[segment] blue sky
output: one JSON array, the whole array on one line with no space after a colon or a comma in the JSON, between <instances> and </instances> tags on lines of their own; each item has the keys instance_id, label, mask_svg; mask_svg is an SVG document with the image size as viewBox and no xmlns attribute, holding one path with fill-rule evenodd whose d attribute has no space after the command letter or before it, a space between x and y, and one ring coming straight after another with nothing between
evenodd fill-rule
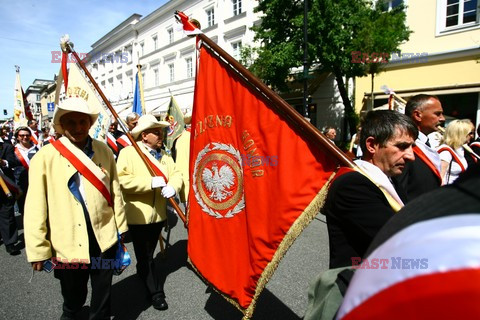
<instances>
[{"instance_id":1,"label":"blue sky","mask_svg":"<svg viewBox=\"0 0 480 320\"><path fill-rule=\"evenodd\" d=\"M8 117L12 116L14 102L15 64L20 66L21 83L24 90L36 79L53 79L53 75L57 73L61 64L52 62L52 51L60 51L59 40L63 34L69 34L77 52L88 53L91 49L91 45L131 15L137 13L144 17L169 1L167 0L133 0L98 1L88 0L84 1L32 0L0 0L0 119L4 118L3 109L8 109Z\"/></svg>"}]
</instances>

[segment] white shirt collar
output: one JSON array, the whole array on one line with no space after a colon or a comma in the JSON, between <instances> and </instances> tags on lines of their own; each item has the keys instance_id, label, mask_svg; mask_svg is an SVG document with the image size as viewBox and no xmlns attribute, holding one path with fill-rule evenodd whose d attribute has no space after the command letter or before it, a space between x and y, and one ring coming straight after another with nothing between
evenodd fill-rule
<instances>
[{"instance_id":1,"label":"white shirt collar","mask_svg":"<svg viewBox=\"0 0 480 320\"><path fill-rule=\"evenodd\" d=\"M417 139L424 143L425 145L428 139L427 135L426 135L423 133L419 131L418 136L418 138Z\"/></svg>"},{"instance_id":2,"label":"white shirt collar","mask_svg":"<svg viewBox=\"0 0 480 320\"><path fill-rule=\"evenodd\" d=\"M144 146L149 152L153 150L153 151L157 151L156 150L147 145L142 141L143 146Z\"/></svg>"}]
</instances>

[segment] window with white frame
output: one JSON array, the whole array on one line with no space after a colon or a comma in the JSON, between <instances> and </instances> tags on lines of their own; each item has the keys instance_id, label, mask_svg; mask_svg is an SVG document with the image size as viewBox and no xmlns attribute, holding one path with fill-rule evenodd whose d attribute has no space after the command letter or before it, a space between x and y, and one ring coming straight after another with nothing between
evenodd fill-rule
<instances>
[{"instance_id":1,"label":"window with white frame","mask_svg":"<svg viewBox=\"0 0 480 320\"><path fill-rule=\"evenodd\" d=\"M207 18L207 27L213 26L215 23L215 21L214 8L212 7L206 10Z\"/></svg>"},{"instance_id":2,"label":"window with white frame","mask_svg":"<svg viewBox=\"0 0 480 320\"><path fill-rule=\"evenodd\" d=\"M154 86L157 87L159 86L159 72L158 68L156 68L153 70L154 74Z\"/></svg>"},{"instance_id":3,"label":"window with white frame","mask_svg":"<svg viewBox=\"0 0 480 320\"><path fill-rule=\"evenodd\" d=\"M153 50L157 50L158 48L158 39L157 35L155 35L152 37L153 45Z\"/></svg>"},{"instance_id":4,"label":"window with white frame","mask_svg":"<svg viewBox=\"0 0 480 320\"><path fill-rule=\"evenodd\" d=\"M231 42L232 48L232 55L238 62L240 59L240 55L242 44L242 42L241 41Z\"/></svg>"},{"instance_id":5,"label":"window with white frame","mask_svg":"<svg viewBox=\"0 0 480 320\"><path fill-rule=\"evenodd\" d=\"M187 78L193 78L193 61L191 57L189 57L185 59L186 63L186 66Z\"/></svg>"},{"instance_id":6,"label":"window with white frame","mask_svg":"<svg viewBox=\"0 0 480 320\"><path fill-rule=\"evenodd\" d=\"M169 63L171 64L168 64L169 77L169 81L172 82L176 81L175 80L174 69L174 63Z\"/></svg>"},{"instance_id":7,"label":"window with white frame","mask_svg":"<svg viewBox=\"0 0 480 320\"><path fill-rule=\"evenodd\" d=\"M233 14L234 16L238 15L242 13L242 0L233 0Z\"/></svg>"},{"instance_id":8,"label":"window with white frame","mask_svg":"<svg viewBox=\"0 0 480 320\"><path fill-rule=\"evenodd\" d=\"M479 9L478 0L446 0L444 11L444 26L446 29L458 27L462 26L466 26L478 24L479 19Z\"/></svg>"},{"instance_id":9,"label":"window with white frame","mask_svg":"<svg viewBox=\"0 0 480 320\"><path fill-rule=\"evenodd\" d=\"M174 32L173 28L168 28L167 31L168 39L169 43L173 43L174 41Z\"/></svg>"}]
</instances>

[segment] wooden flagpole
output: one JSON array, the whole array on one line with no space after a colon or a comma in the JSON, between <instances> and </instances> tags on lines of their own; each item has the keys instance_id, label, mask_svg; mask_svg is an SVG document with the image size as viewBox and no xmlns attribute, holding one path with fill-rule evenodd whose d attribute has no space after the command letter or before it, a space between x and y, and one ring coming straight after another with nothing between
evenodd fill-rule
<instances>
[{"instance_id":1,"label":"wooden flagpole","mask_svg":"<svg viewBox=\"0 0 480 320\"><path fill-rule=\"evenodd\" d=\"M211 52L221 57L220 61L224 63L226 62L232 67L233 71L238 72L248 85L254 88L258 93L271 101L278 112L282 113L285 117L295 128L299 128L308 139L324 150L326 150L329 155L333 157L343 166L353 168L357 167L350 158L334 144L329 141L321 132L272 90L257 78L241 64L227 53L213 41L204 34L196 34L197 40L200 40L207 45L205 47Z\"/></svg>"},{"instance_id":2,"label":"wooden flagpole","mask_svg":"<svg viewBox=\"0 0 480 320\"><path fill-rule=\"evenodd\" d=\"M62 51L73 54L76 60L76 62L82 69L93 85L112 114L121 126L132 145L135 149L145 164L149 172L153 176L155 176L155 173L153 169L150 165L146 156L141 150L124 123L110 103L88 70L83 62L78 55L74 50L71 42L66 42L64 47L62 45ZM187 223L185 215L179 206L173 198L169 198L168 200L173 207L184 224L185 227L187 227Z\"/></svg>"},{"instance_id":3,"label":"wooden flagpole","mask_svg":"<svg viewBox=\"0 0 480 320\"><path fill-rule=\"evenodd\" d=\"M0 174L0 186L8 199L9 199L13 198L13 194L11 193L2 176Z\"/></svg>"}]
</instances>

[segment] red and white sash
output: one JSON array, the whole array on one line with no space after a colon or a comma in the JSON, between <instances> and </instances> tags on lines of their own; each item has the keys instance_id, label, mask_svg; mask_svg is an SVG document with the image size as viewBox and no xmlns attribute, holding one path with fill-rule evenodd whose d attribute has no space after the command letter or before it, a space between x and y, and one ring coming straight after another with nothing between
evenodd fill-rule
<instances>
[{"instance_id":1,"label":"red and white sash","mask_svg":"<svg viewBox=\"0 0 480 320\"><path fill-rule=\"evenodd\" d=\"M30 128L29 127L31 134L31 140L33 144L38 145L38 138L35 132L35 131Z\"/></svg>"},{"instance_id":2,"label":"red and white sash","mask_svg":"<svg viewBox=\"0 0 480 320\"><path fill-rule=\"evenodd\" d=\"M78 171L84 177L102 194L110 206L113 207L113 203L110 191L110 181L101 168L96 165L86 154L76 147L66 138L66 137L62 137L59 139L50 142L60 154L66 158Z\"/></svg>"},{"instance_id":3,"label":"red and white sash","mask_svg":"<svg viewBox=\"0 0 480 320\"><path fill-rule=\"evenodd\" d=\"M143 144L139 144L139 146L140 148L147 158L147 160L154 171L156 176L160 176L164 178L166 183L168 180L165 174L164 174L159 166L159 160L155 159L150 153L148 149Z\"/></svg>"},{"instance_id":4,"label":"red and white sash","mask_svg":"<svg viewBox=\"0 0 480 320\"><path fill-rule=\"evenodd\" d=\"M114 150L117 155L119 151L118 144L117 146L116 140L113 135L109 132L107 132L107 143L112 150Z\"/></svg>"},{"instance_id":5,"label":"red and white sash","mask_svg":"<svg viewBox=\"0 0 480 320\"><path fill-rule=\"evenodd\" d=\"M29 168L29 161L28 157L26 160L25 158L22 154L18 147L16 146L15 145L14 152L15 154L18 159L21 163L24 168L28 170Z\"/></svg>"},{"instance_id":6,"label":"red and white sash","mask_svg":"<svg viewBox=\"0 0 480 320\"><path fill-rule=\"evenodd\" d=\"M414 146L413 149L415 156L418 156L429 168L435 175L438 178L440 182L440 184L442 180L440 172L433 162L430 160L422 150L422 149L417 146Z\"/></svg>"},{"instance_id":7,"label":"red and white sash","mask_svg":"<svg viewBox=\"0 0 480 320\"><path fill-rule=\"evenodd\" d=\"M446 151L450 153L455 162L460 166L461 170L461 172L464 172L466 169L461 160L456 153L451 147L445 145L443 146L437 150L439 154L440 153Z\"/></svg>"},{"instance_id":8,"label":"red and white sash","mask_svg":"<svg viewBox=\"0 0 480 320\"><path fill-rule=\"evenodd\" d=\"M480 142L476 141L475 141L471 143L470 146L471 147L476 147L480 148Z\"/></svg>"},{"instance_id":9,"label":"red and white sash","mask_svg":"<svg viewBox=\"0 0 480 320\"><path fill-rule=\"evenodd\" d=\"M124 147L128 147L127 146L131 145L131 143L127 136L124 134L125 135L120 136L116 141Z\"/></svg>"}]
</instances>

